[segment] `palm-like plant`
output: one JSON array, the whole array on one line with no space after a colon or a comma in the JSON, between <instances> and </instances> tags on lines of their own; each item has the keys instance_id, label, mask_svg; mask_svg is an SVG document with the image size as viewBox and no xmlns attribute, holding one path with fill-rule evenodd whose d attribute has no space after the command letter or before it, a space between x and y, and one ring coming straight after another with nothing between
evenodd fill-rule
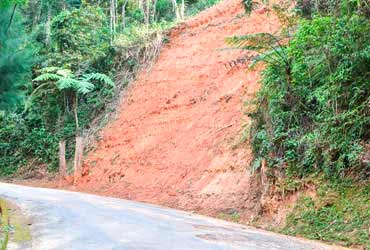
<instances>
[{"instance_id":1,"label":"palm-like plant","mask_svg":"<svg viewBox=\"0 0 370 250\"><path fill-rule=\"evenodd\" d=\"M32 93L27 104L28 106L31 100L41 92L47 90L53 89L65 94L66 91L72 91L75 98L74 104L74 108L76 127L76 132L79 133L78 112L77 114L78 106L78 96L87 94L91 92L95 89L95 85L92 82L92 80L100 81L110 87L114 87L114 83L107 75L100 73L94 73L84 74L80 76L76 76L71 70L67 69L62 69L55 67L46 67L41 70L42 74L37 77L32 81L37 82L43 82Z\"/></svg>"},{"instance_id":2,"label":"palm-like plant","mask_svg":"<svg viewBox=\"0 0 370 250\"><path fill-rule=\"evenodd\" d=\"M290 38L297 24L297 17L293 14L289 13L289 3L287 6L281 5L283 6L276 5L272 6L272 9L279 20L283 27L282 31L278 34L265 33L249 34L242 36L234 36L226 39L226 43L233 48L257 52L257 56L251 57L251 63L248 67L252 68L259 62L265 62L274 65L278 67L282 65L285 67L288 82L291 82L290 76L291 72L290 65L291 64L290 59L286 50L286 45ZM253 10L253 2L250 0L246 0L244 3L247 12Z\"/></svg>"},{"instance_id":3,"label":"palm-like plant","mask_svg":"<svg viewBox=\"0 0 370 250\"><path fill-rule=\"evenodd\" d=\"M100 73L93 73L78 75L74 74L70 69L62 69L55 67L46 67L41 70L41 74L32 81L41 83L32 93L29 98L28 102L26 102L26 109L28 108L34 97L41 96L50 92L56 92L56 96L61 95L63 101L61 104L63 112L58 122L60 123L57 127L62 128L64 125L64 117L67 112L69 99L74 99L73 104L74 115L76 127L76 136L75 159L74 165L75 173L75 181L81 173L83 150L83 139L80 131L78 117L78 105L79 95L85 95L95 90L95 86L93 81L98 81L109 87L114 87L114 83L107 75ZM60 161L59 166L61 179L65 176L66 169L65 158L65 139L62 137L59 144L59 157Z\"/></svg>"}]
</instances>

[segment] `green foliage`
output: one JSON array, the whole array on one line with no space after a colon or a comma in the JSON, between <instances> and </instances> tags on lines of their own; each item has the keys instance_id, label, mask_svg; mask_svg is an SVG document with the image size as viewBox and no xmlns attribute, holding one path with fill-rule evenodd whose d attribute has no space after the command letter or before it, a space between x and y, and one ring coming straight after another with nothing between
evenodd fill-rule
<instances>
[{"instance_id":1,"label":"green foliage","mask_svg":"<svg viewBox=\"0 0 370 250\"><path fill-rule=\"evenodd\" d=\"M271 167L283 168L286 163L290 171L300 176L317 171L323 171L330 176L336 176L354 169L358 169L358 176L368 176L370 169L369 163L363 162L360 158L364 146L370 138L370 119L368 105L369 101L370 77L370 23L364 18L355 15L350 17L318 17L310 21L302 21L297 32L287 48L290 69L288 73L284 62L279 65L269 64L263 74L262 88L258 95L256 110L249 115L255 120L252 136L253 148L256 158L263 157L267 159Z\"/></svg>"},{"instance_id":2,"label":"green foliage","mask_svg":"<svg viewBox=\"0 0 370 250\"><path fill-rule=\"evenodd\" d=\"M302 16L306 18L310 18L314 15L321 14L319 15L324 15L339 16L356 14L365 16L370 17L370 3L366 0L314 0L316 1L310 0L298 0L296 5L296 9Z\"/></svg>"},{"instance_id":3,"label":"green foliage","mask_svg":"<svg viewBox=\"0 0 370 250\"><path fill-rule=\"evenodd\" d=\"M50 170L55 168L57 165L57 153L58 137L51 131L47 131L47 129L41 120L41 116L27 116L24 118L19 115L14 114L12 115L0 116L0 167L0 175L6 175L13 174L21 166L26 166L28 161L31 161L40 164L48 164Z\"/></svg>"},{"instance_id":4,"label":"green foliage","mask_svg":"<svg viewBox=\"0 0 370 250\"><path fill-rule=\"evenodd\" d=\"M251 34L242 36L238 36L230 37L226 39L226 43L234 48L253 51L260 53L257 56L253 57L250 67L253 68L253 66L260 62L265 62L277 66L284 62L286 67L290 67L290 63L287 55L285 46L281 44L282 37L268 33L259 33L255 34Z\"/></svg>"},{"instance_id":5,"label":"green foliage","mask_svg":"<svg viewBox=\"0 0 370 250\"><path fill-rule=\"evenodd\" d=\"M301 197L296 206L288 217L286 224L282 231L284 233L296 236L302 236L310 239L321 240L341 244L347 246L359 247L361 246L365 249L370 249L369 227L370 221L370 183L364 183L359 184L351 181L331 183L321 181L319 184L318 194L316 198L306 197Z\"/></svg>"},{"instance_id":6,"label":"green foliage","mask_svg":"<svg viewBox=\"0 0 370 250\"><path fill-rule=\"evenodd\" d=\"M0 9L0 110L8 109L14 109L15 105L20 104L23 98L24 92L26 90L27 84L31 78L31 68L34 62L35 48L33 48L31 43L28 41L29 37L25 34L21 19L17 12L16 12L11 20L12 10L8 9Z\"/></svg>"},{"instance_id":7,"label":"green foliage","mask_svg":"<svg viewBox=\"0 0 370 250\"><path fill-rule=\"evenodd\" d=\"M247 15L250 15L255 8L257 7L258 3L258 2L251 0L243 0L243 4L245 11Z\"/></svg>"},{"instance_id":8,"label":"green foliage","mask_svg":"<svg viewBox=\"0 0 370 250\"><path fill-rule=\"evenodd\" d=\"M16 5L21 4L21 5L26 3L28 1L26 0L1 0L0 5L0 9L4 9L9 7L13 5L13 6Z\"/></svg>"},{"instance_id":9,"label":"green foliage","mask_svg":"<svg viewBox=\"0 0 370 250\"><path fill-rule=\"evenodd\" d=\"M210 7L218 3L221 0L199 0L197 1L189 1L187 6L186 13L188 16L192 16L197 14L201 11Z\"/></svg>"},{"instance_id":10,"label":"green foliage","mask_svg":"<svg viewBox=\"0 0 370 250\"><path fill-rule=\"evenodd\" d=\"M108 27L108 19L100 8L88 7L83 8L63 11L52 20L52 32L53 50L49 57L48 65L55 65L62 68L69 68L74 71L84 72L92 68L98 69L96 64L100 62L101 58L108 57L110 48L109 44L110 38Z\"/></svg>"},{"instance_id":11,"label":"green foliage","mask_svg":"<svg viewBox=\"0 0 370 250\"><path fill-rule=\"evenodd\" d=\"M67 147L66 152L67 160L71 158L74 148L74 138L79 127L83 134L92 134L98 128L90 128L93 120L95 125L106 111L107 104L118 98L119 89L123 89L134 77L138 68L156 58L165 39L165 33L173 24L175 13L170 2L158 0L155 15L150 16L149 25L144 25L144 16L137 2L129 0L125 8L125 29L122 24L122 13L117 13L119 27L113 37L110 31L109 14L109 1L83 0L27 0L5 0L0 3L0 79L0 105L0 109L13 107L13 113L0 113L0 175L15 174L22 166L31 168L41 165L47 165L50 171L56 170L58 141L63 137L66 141ZM195 13L215 3L216 0L187 1L188 13ZM16 2L16 14L7 35L3 32L10 20ZM120 79L116 89L110 77L120 71ZM29 44L40 44L40 52L36 55ZM28 100L26 110L13 104L22 103L23 99ZM124 1L118 1L117 11L121 12ZM9 57L16 59L9 64ZM19 19L19 14L23 15L23 20ZM78 122L74 121L78 116Z\"/></svg>"},{"instance_id":12,"label":"green foliage","mask_svg":"<svg viewBox=\"0 0 370 250\"><path fill-rule=\"evenodd\" d=\"M89 93L94 90L95 87L91 80L97 80L104 83L111 87L114 87L114 83L107 75L100 73L96 73L84 74L78 77L73 74L71 70L67 69L60 69L53 67L48 67L43 69L45 73L38 76L32 81L39 82L45 82L53 87L56 87L57 89L62 91L67 90L72 90L80 94L85 94ZM42 84L37 87L34 92L36 94L40 89L46 85Z\"/></svg>"}]
</instances>

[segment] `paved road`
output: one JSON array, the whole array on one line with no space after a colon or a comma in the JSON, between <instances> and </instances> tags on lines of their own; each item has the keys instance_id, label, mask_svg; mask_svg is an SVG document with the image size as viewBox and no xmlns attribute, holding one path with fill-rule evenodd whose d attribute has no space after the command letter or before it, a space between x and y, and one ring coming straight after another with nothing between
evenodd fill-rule
<instances>
[{"instance_id":1,"label":"paved road","mask_svg":"<svg viewBox=\"0 0 370 250\"><path fill-rule=\"evenodd\" d=\"M32 221L31 229L33 238L32 250L279 250L294 250L313 249L317 250L338 249L338 248L293 238L243 226L189 213L147 204L80 193L57 190L36 188L0 183L0 196L17 204Z\"/></svg>"}]
</instances>

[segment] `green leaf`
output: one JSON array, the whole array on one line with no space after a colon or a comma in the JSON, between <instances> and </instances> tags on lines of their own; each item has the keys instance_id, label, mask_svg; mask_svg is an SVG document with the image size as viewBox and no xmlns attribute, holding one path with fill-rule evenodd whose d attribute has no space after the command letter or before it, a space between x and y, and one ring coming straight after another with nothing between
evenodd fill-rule
<instances>
[{"instance_id":1,"label":"green leaf","mask_svg":"<svg viewBox=\"0 0 370 250\"><path fill-rule=\"evenodd\" d=\"M38 82L48 81L52 81L59 80L61 77L59 75L51 73L45 73L41 75L40 75L34 79L32 80Z\"/></svg>"},{"instance_id":2,"label":"green leaf","mask_svg":"<svg viewBox=\"0 0 370 250\"><path fill-rule=\"evenodd\" d=\"M114 82L106 75L101 73L89 73L91 74L87 74L83 75L83 79L84 81L97 80L110 86L113 87L115 86Z\"/></svg>"}]
</instances>

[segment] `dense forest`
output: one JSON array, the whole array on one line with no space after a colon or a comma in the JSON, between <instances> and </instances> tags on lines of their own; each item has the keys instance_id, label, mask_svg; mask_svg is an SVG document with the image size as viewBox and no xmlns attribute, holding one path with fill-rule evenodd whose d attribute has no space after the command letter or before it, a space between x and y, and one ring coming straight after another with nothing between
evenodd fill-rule
<instances>
[{"instance_id":1,"label":"dense forest","mask_svg":"<svg viewBox=\"0 0 370 250\"><path fill-rule=\"evenodd\" d=\"M138 69L155 58L165 38L165 32L176 22L214 4L217 0L181 1L158 0L152 1L133 0L90 1L68 0L64 1L24 0L1 1L0 10L0 164L0 175L11 175L22 169L31 170L35 167L45 166L51 172L57 170L59 158L58 154L59 148L64 154L68 169L72 166L76 142L78 147L76 153L79 157L83 151L81 141L74 138L88 137L108 120L103 115L114 109L114 105L107 105L118 99L119 93L134 77Z\"/></svg>"}]
</instances>

